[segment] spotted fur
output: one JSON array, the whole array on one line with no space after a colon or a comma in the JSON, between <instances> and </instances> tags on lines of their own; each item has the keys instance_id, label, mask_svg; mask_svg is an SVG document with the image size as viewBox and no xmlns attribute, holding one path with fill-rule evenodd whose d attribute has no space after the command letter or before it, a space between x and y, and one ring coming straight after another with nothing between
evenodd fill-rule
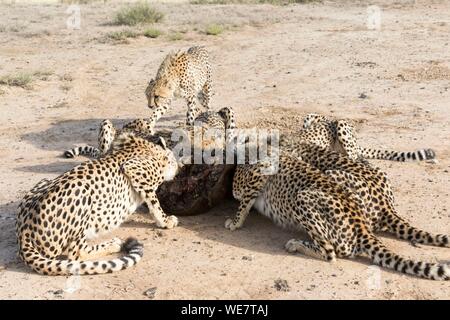
<instances>
[{"instance_id":1,"label":"spotted fur","mask_svg":"<svg viewBox=\"0 0 450 320\"><path fill-rule=\"evenodd\" d=\"M65 151L63 155L67 158L73 158L82 155L94 158L98 158L107 154L111 147L115 137L125 132L129 132L142 137L153 135L155 123L150 119L136 119L124 125L121 130L116 129L110 120L102 120L99 130L98 139L98 148L90 145L84 146L79 146Z\"/></svg>"},{"instance_id":2,"label":"spotted fur","mask_svg":"<svg viewBox=\"0 0 450 320\"><path fill-rule=\"evenodd\" d=\"M93 158L98 158L108 154L115 137L122 132L130 132L143 138L154 142L158 137L162 136L167 143L169 148L172 149L177 141L172 141L172 131L158 131L155 135L154 124L150 119L138 119L126 124L120 131L115 128L110 120L104 120L101 124L98 137L98 148L91 146L81 146L70 149L64 152L65 157L72 158L81 155L89 156ZM201 136L202 145L194 145L195 148L199 148L202 150L208 149L222 144L226 141L223 138L228 130L229 133L236 127L235 113L231 107L225 107L217 111L210 111L204 112L197 116L194 122L195 126L187 126L183 128L186 132L190 145L194 144L194 130L198 129ZM232 134L228 134L228 139L232 139ZM217 129L217 131L207 132L211 129Z\"/></svg>"},{"instance_id":3,"label":"spotted fur","mask_svg":"<svg viewBox=\"0 0 450 320\"><path fill-rule=\"evenodd\" d=\"M326 150L315 145L303 144L289 154L285 148L279 159L279 170L272 174L262 174L262 170L273 164L262 161L254 165L238 165L233 181L233 195L240 203L236 217L226 220L225 227L231 230L241 228L252 207L281 226L304 230L309 234L310 240L302 240L292 239L286 243L286 249L291 252L298 252L324 260L333 261L338 257L368 256L374 263L397 271L435 280L450 280L450 267L444 264L416 261L402 257L388 249L374 233L380 231L390 232L400 238L419 243L449 247L449 238L445 235L433 235L412 226L396 213L393 203L394 199L389 183L384 173L359 161L355 161L339 153Z\"/></svg>"},{"instance_id":4,"label":"spotted fur","mask_svg":"<svg viewBox=\"0 0 450 320\"><path fill-rule=\"evenodd\" d=\"M305 116L303 124L303 129L298 138L305 142L313 143L327 149L341 152L353 159L361 158L366 159L377 159L403 162L410 161L432 161L436 162L436 153L431 149L421 149L409 152L402 152L360 147L357 142L356 133L355 129L351 122L346 120L334 120L322 115L312 113ZM291 139L290 135L287 139Z\"/></svg>"},{"instance_id":5,"label":"spotted fur","mask_svg":"<svg viewBox=\"0 0 450 320\"><path fill-rule=\"evenodd\" d=\"M209 63L209 58L207 50L203 47L196 46L190 48L186 51L180 51L167 55L159 68L155 79L151 79L145 91L148 102L148 107L153 110L152 120L155 122L166 112L174 96L179 96L186 99L188 107L186 124L193 125L194 120L199 112L196 102L200 100L203 107L208 110L211 96L211 67Z\"/></svg>"},{"instance_id":6,"label":"spotted fur","mask_svg":"<svg viewBox=\"0 0 450 320\"><path fill-rule=\"evenodd\" d=\"M156 190L163 181L174 179L178 166L172 152L166 149L164 141L159 144L155 144L129 133L122 133L113 143L111 153L99 159L85 162L52 180L42 180L26 194L20 205L16 226L16 231L21 259L36 272L47 275L94 274L113 272L133 266L140 260L143 254L143 245L131 238L124 242L116 238L96 245L88 245L87 239L115 229L141 204L145 202L159 227L172 228L179 222L175 216L167 216L162 210L156 196ZM108 260L92 261L92 259L121 251L125 252L124 257Z\"/></svg>"}]
</instances>

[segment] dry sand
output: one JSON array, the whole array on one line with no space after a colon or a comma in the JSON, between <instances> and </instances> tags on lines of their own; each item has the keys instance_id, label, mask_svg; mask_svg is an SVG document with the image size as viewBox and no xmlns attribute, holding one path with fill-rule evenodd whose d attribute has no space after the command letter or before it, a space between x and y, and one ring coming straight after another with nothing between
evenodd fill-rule
<instances>
[{"instance_id":1,"label":"dry sand","mask_svg":"<svg viewBox=\"0 0 450 320\"><path fill-rule=\"evenodd\" d=\"M440 164L375 162L388 173L394 187L399 212L416 226L437 233L450 234L449 190L450 182L450 126L450 4L444 1L391 1L372 1L382 9L381 30L368 30L366 26L367 4L363 1L325 2L321 4L280 6L262 5L197 6L186 4L155 4L166 16L164 21L156 26L166 33L157 39L139 37L122 44L103 40L106 33L123 28L106 25L120 5L115 2L81 5L81 30L68 30L65 25L67 4L0 4L0 76L22 72L51 71L51 75L37 78L28 89L0 85L0 181L0 217L14 217L22 195L41 179L55 177L85 159L70 160L61 158L62 150L77 144L94 143L100 119L109 118L118 123L149 114L143 92L148 81L168 51L197 44L206 45L211 52L214 74L213 109L231 105L237 112L238 121L243 124L254 120L284 129L299 128L298 118L309 111L360 120L360 145L409 150L424 147L435 148ZM226 203L207 214L181 218L180 226L172 230L159 230L145 213L136 215L112 234L124 238L132 234L145 243L145 257L135 268L114 274L76 278L40 276L32 272L17 259L13 220L0 219L0 299L53 299L147 299L143 292L156 286L155 299L197 298L342 299L450 299L450 283L424 280L375 268L366 259L340 260L332 264L284 252L284 243L291 238L305 236L280 229L256 213L251 214L242 230L231 232L224 229L224 220L237 209L236 203ZM389 247L404 255L428 261L449 262L449 248L419 247L381 235ZM178 100L159 125L170 126L184 119L185 102ZM219 36L208 36L201 31L212 22L224 24L227 30ZM286 280L289 287L285 292L276 288L275 281ZM172 32L181 32L182 40L169 40Z\"/></svg>"}]
</instances>

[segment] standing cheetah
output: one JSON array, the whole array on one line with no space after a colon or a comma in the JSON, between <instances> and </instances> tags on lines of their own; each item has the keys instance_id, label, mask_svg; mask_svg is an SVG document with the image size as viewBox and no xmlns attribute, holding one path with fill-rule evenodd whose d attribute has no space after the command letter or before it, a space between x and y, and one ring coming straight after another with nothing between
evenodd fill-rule
<instances>
[{"instance_id":1,"label":"standing cheetah","mask_svg":"<svg viewBox=\"0 0 450 320\"><path fill-rule=\"evenodd\" d=\"M141 204L145 202L159 227L172 228L179 224L176 216L167 216L160 207L155 191L163 181L172 180L178 170L178 165L172 152L166 149L164 139L158 145L147 141L130 133L123 133L114 142L110 153L100 159L83 163L54 179L41 181L25 196L20 205L16 226L16 231L21 259L36 272L47 275L94 274L113 272L133 266L140 260L143 254L143 246L132 238L124 242L116 238L96 245L88 245L87 239L115 229ZM127 253L123 257L110 260L92 261L94 258L121 251Z\"/></svg>"},{"instance_id":2,"label":"standing cheetah","mask_svg":"<svg viewBox=\"0 0 450 320\"><path fill-rule=\"evenodd\" d=\"M422 149L411 152L401 152L358 147L358 145L354 127L348 120L334 120L322 115L312 113L305 116L303 123L303 130L293 141L291 136L285 138L281 143L285 143L289 144L299 140L303 142L313 143L327 149L338 151L345 154L352 159L362 158L365 159L375 159L397 161L403 162L408 161L416 161L431 160L435 162L435 152L431 149Z\"/></svg>"},{"instance_id":3,"label":"standing cheetah","mask_svg":"<svg viewBox=\"0 0 450 320\"><path fill-rule=\"evenodd\" d=\"M205 109L209 110L211 94L211 67L209 63L209 58L207 50L203 47L196 46L190 48L186 51L180 51L167 55L159 68L155 79L150 80L145 92L148 102L148 107L153 110L152 121L157 121L167 110L174 96L181 96L187 100L188 107L186 124L192 125L199 111L195 103L199 99Z\"/></svg>"},{"instance_id":4,"label":"standing cheetah","mask_svg":"<svg viewBox=\"0 0 450 320\"><path fill-rule=\"evenodd\" d=\"M278 225L306 231L311 240L292 239L286 243L286 249L291 252L298 252L332 262L338 257L368 256L373 262L384 267L429 279L442 280L450 279L450 267L444 264L419 262L404 258L391 251L375 236L374 231L385 231L393 233L400 238L432 245L449 246L449 237L444 235L432 235L411 226L390 208L393 198L386 177L379 171L335 152L330 152L314 145L304 145L300 155L292 156L282 152L279 158L279 171L272 174L262 174L263 170L267 173L267 168L273 165L264 161L251 165L238 165L233 180L233 195L240 203L238 211L235 217L224 222L227 229L234 230L242 226L252 207L262 214L270 218ZM307 162L312 162L317 168Z\"/></svg>"}]
</instances>

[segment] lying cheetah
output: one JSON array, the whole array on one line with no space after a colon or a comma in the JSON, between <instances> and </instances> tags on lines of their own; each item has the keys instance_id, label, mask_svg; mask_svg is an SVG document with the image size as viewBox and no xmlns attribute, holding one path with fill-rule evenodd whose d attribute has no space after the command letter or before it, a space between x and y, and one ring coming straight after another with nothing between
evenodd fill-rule
<instances>
[{"instance_id":1,"label":"lying cheetah","mask_svg":"<svg viewBox=\"0 0 450 320\"><path fill-rule=\"evenodd\" d=\"M145 92L148 102L148 107L153 110L152 120L156 122L167 110L174 96L180 96L186 99L188 104L187 118L186 123L189 125L193 125L194 120L199 111L196 105L197 99L200 99L204 108L208 110L211 96L211 68L209 61L208 53L205 48L196 46L190 48L186 51L180 51L167 55L159 68L155 79L150 80Z\"/></svg>"},{"instance_id":2,"label":"lying cheetah","mask_svg":"<svg viewBox=\"0 0 450 320\"><path fill-rule=\"evenodd\" d=\"M98 138L98 148L89 145L76 147L68 150L63 153L66 158L73 158L80 155L89 156L93 158L98 158L108 153L116 136L119 136L121 133L128 132L144 137L153 135L155 123L150 119L136 119L124 125L121 130L116 129L110 120L103 120L100 126Z\"/></svg>"},{"instance_id":3,"label":"lying cheetah","mask_svg":"<svg viewBox=\"0 0 450 320\"><path fill-rule=\"evenodd\" d=\"M433 235L413 227L403 219L397 215L393 206L393 195L385 174L379 170L348 158L341 154L328 151L317 146L305 144L295 156L281 152L278 172L270 175L262 174L262 170L274 165L263 161L254 165L238 165L233 181L233 195L240 203L238 211L235 217L224 222L227 229L234 230L242 226L252 207L262 214L270 218L279 225L306 231L312 240L291 240L286 243L286 249L291 252L298 252L332 262L338 257L368 256L376 264L402 272L430 279L441 280L450 279L450 267L446 265L412 261L404 258L391 251L375 236L374 232L385 231L396 234L399 238L430 245L449 246L449 237L444 235Z\"/></svg>"},{"instance_id":4,"label":"lying cheetah","mask_svg":"<svg viewBox=\"0 0 450 320\"><path fill-rule=\"evenodd\" d=\"M352 160L345 156L336 152L331 152L314 145L302 144L294 150L291 150L290 154L304 161L318 169L323 173L331 177L336 183L341 184L350 189L358 194L367 210L366 217L372 231L389 231L395 233L397 237L415 243L443 246L448 245L449 240L447 236L433 236L428 233L412 227L409 223L399 216L395 208L394 196L390 182L383 171L364 162ZM285 148L284 152L288 152Z\"/></svg>"},{"instance_id":5,"label":"lying cheetah","mask_svg":"<svg viewBox=\"0 0 450 320\"><path fill-rule=\"evenodd\" d=\"M154 122L150 119L138 119L126 124L120 131L115 128L110 120L104 120L101 124L98 137L98 148L91 146L81 146L70 149L64 152L64 156L68 158L72 158L79 155L89 156L94 158L98 158L107 154L116 136L122 132L131 132L153 142L158 137L162 136L166 139L169 149L172 149L177 141L172 141L172 132L168 131L158 131L155 135L154 126ZM224 136L216 136L229 130L234 129L236 125L235 114L231 107L225 107L217 111L210 111L204 112L197 116L194 122L196 128L200 128L201 140L202 145L193 145L204 150L217 145L221 144L220 140ZM187 130L187 137L192 145L195 142L194 137L194 126L187 126L179 129ZM209 129L218 129L211 132L214 136L208 137L207 134ZM232 135L227 136L231 139Z\"/></svg>"},{"instance_id":6,"label":"lying cheetah","mask_svg":"<svg viewBox=\"0 0 450 320\"><path fill-rule=\"evenodd\" d=\"M42 180L25 196L20 205L16 225L16 231L21 259L36 272L47 275L96 274L116 271L133 266L140 260L143 254L143 246L135 240L131 238L124 242L116 238L97 245L88 245L87 239L115 229L141 204L145 202L159 227L172 228L179 224L176 216L168 216L162 211L155 193L161 182L173 179L178 169L178 165L172 152L165 147L165 143L162 138L159 145L147 141L130 133L123 133L114 141L111 152L101 159L84 162L53 180ZM91 261L97 257L121 251L127 253L123 257L110 260Z\"/></svg>"},{"instance_id":7,"label":"lying cheetah","mask_svg":"<svg viewBox=\"0 0 450 320\"><path fill-rule=\"evenodd\" d=\"M354 127L348 120L334 120L322 115L312 113L305 116L303 124L303 130L296 139L301 141L315 144L325 148L343 153L353 159L361 158L366 159L375 159L397 161L403 162L408 161L415 161L432 160L436 163L435 156L435 152L431 149L422 149L411 152L402 152L382 150L359 147L357 141ZM285 143L289 144L295 142L290 135L280 142L281 144Z\"/></svg>"}]
</instances>

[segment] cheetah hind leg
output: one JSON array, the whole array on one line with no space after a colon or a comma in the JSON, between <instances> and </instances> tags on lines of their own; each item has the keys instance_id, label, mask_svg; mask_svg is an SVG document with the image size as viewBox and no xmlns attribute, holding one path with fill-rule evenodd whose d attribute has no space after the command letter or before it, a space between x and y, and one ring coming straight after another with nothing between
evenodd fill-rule
<instances>
[{"instance_id":1,"label":"cheetah hind leg","mask_svg":"<svg viewBox=\"0 0 450 320\"><path fill-rule=\"evenodd\" d=\"M205 83L202 88L201 95L200 93L201 98L200 100L203 107L207 110L211 109L210 108L210 103L212 91L211 88L211 79L210 72L208 72L207 79L205 82Z\"/></svg>"},{"instance_id":2,"label":"cheetah hind leg","mask_svg":"<svg viewBox=\"0 0 450 320\"><path fill-rule=\"evenodd\" d=\"M325 260L334 262L336 260L334 254L327 254L327 250L322 247L313 241L303 240L291 239L285 244L285 248L288 252L293 253L299 253L321 260Z\"/></svg>"},{"instance_id":3,"label":"cheetah hind leg","mask_svg":"<svg viewBox=\"0 0 450 320\"><path fill-rule=\"evenodd\" d=\"M356 197L355 199L361 207L367 207L362 199L364 199L364 194L369 194L369 190L367 186L364 182L359 179L352 174L345 171L339 170L326 170L325 173L328 176L336 183L352 190L357 193L361 197Z\"/></svg>"},{"instance_id":4,"label":"cheetah hind leg","mask_svg":"<svg viewBox=\"0 0 450 320\"><path fill-rule=\"evenodd\" d=\"M98 144L101 157L102 156L106 154L110 149L113 141L114 141L116 134L116 130L113 125L111 121L106 119L102 121L99 132L98 139Z\"/></svg>"},{"instance_id":5,"label":"cheetah hind leg","mask_svg":"<svg viewBox=\"0 0 450 320\"><path fill-rule=\"evenodd\" d=\"M194 97L190 97L186 100L188 100L188 106L186 124L188 126L193 126L196 118L200 111L196 103L196 98Z\"/></svg>"},{"instance_id":6,"label":"cheetah hind leg","mask_svg":"<svg viewBox=\"0 0 450 320\"><path fill-rule=\"evenodd\" d=\"M129 179L132 186L135 190L146 203L149 209L149 210L156 222L158 227L170 229L176 227L178 224L178 220L176 216L169 216L165 214L161 207L158 199L156 195L156 191L159 186L157 179L152 180L151 178L144 179L142 175L143 172L151 175L155 169L159 172L159 168L155 168L154 164L159 162L154 158L135 157L128 160L122 165L122 171Z\"/></svg>"},{"instance_id":7,"label":"cheetah hind leg","mask_svg":"<svg viewBox=\"0 0 450 320\"><path fill-rule=\"evenodd\" d=\"M73 158L79 155L85 155L89 156L93 158L98 158L106 154L110 149L113 141L116 135L116 130L110 120L103 120L101 124L99 130L98 139L98 143L99 149L92 146L82 146L70 149L64 152L64 156L67 158Z\"/></svg>"},{"instance_id":8,"label":"cheetah hind leg","mask_svg":"<svg viewBox=\"0 0 450 320\"><path fill-rule=\"evenodd\" d=\"M352 124L345 120L337 120L337 139L341 146L344 150L348 157L354 160L358 159L360 155L359 147L357 141L355 130Z\"/></svg>"},{"instance_id":9,"label":"cheetah hind leg","mask_svg":"<svg viewBox=\"0 0 450 320\"><path fill-rule=\"evenodd\" d=\"M298 230L305 230L312 241L292 239L286 243L285 248L290 252L299 252L309 256L327 261L334 262L336 259L336 252L333 246L325 236L329 232L325 229L327 224L323 217L317 208L317 203L327 203L327 197L316 191L310 190L304 190L299 192L293 208L292 208L295 221L300 221ZM305 214L306 210L308 218L304 218Z\"/></svg>"},{"instance_id":10,"label":"cheetah hind leg","mask_svg":"<svg viewBox=\"0 0 450 320\"><path fill-rule=\"evenodd\" d=\"M68 251L68 258L72 260L87 260L94 259L116 253L118 253L122 250L123 241L118 238L114 238L94 245L89 245L86 239L84 238L70 244Z\"/></svg>"},{"instance_id":11,"label":"cheetah hind leg","mask_svg":"<svg viewBox=\"0 0 450 320\"><path fill-rule=\"evenodd\" d=\"M112 254L122 252L123 241L118 238L113 238L113 239L106 241L100 243L95 245L86 245L80 249L80 260L87 260L94 259Z\"/></svg>"}]
</instances>

